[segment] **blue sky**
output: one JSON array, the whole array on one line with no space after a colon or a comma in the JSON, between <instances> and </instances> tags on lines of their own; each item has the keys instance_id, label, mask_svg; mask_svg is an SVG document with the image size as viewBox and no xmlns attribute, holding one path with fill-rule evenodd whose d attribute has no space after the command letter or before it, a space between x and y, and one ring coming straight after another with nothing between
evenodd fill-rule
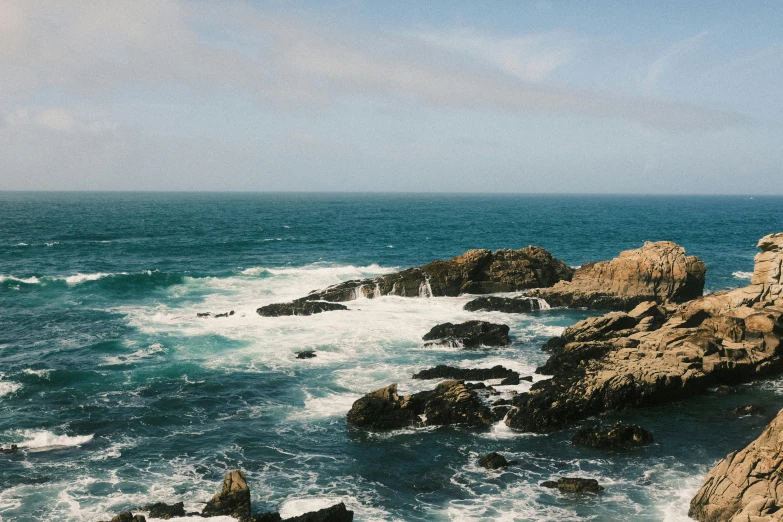
<instances>
[{"instance_id":1,"label":"blue sky","mask_svg":"<svg viewBox=\"0 0 783 522\"><path fill-rule=\"evenodd\" d=\"M0 190L181 190L490 192L783 194L783 2L187 2L164 2L0 2Z\"/></svg>"}]
</instances>

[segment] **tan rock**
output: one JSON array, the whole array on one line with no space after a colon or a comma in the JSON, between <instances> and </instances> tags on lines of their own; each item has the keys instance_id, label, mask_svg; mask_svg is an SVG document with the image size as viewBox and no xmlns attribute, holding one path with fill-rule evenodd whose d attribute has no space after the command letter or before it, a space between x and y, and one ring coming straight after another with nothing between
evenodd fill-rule
<instances>
[{"instance_id":1,"label":"tan rock","mask_svg":"<svg viewBox=\"0 0 783 522\"><path fill-rule=\"evenodd\" d=\"M777 233L765 236L758 242L758 247L761 251L755 257L755 265L751 283L755 285L778 285L783 284L783 233Z\"/></svg>"}]
</instances>

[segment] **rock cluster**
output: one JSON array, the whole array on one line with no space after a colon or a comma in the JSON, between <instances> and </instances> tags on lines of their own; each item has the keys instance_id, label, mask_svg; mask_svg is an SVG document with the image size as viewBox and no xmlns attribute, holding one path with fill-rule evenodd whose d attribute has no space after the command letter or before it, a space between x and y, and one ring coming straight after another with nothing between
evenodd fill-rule
<instances>
[{"instance_id":1,"label":"rock cluster","mask_svg":"<svg viewBox=\"0 0 783 522\"><path fill-rule=\"evenodd\" d=\"M596 309L630 310L643 301L654 301L658 303L682 302L702 296L706 272L706 265L696 256L686 256L684 248L672 242L662 241L658 242L645 242L644 246L638 249L621 252L617 258L607 261L586 264L577 269L570 280L560 281L552 287L530 291L527 295L543 298L552 306L581 307Z\"/></svg>"},{"instance_id":2,"label":"rock cluster","mask_svg":"<svg viewBox=\"0 0 783 522\"><path fill-rule=\"evenodd\" d=\"M547 343L553 355L539 371L554 376L532 386L530 392L517 395L506 423L513 428L525 431L544 432L563 427L580 419L606 411L663 402L705 391L708 387L748 381L783 369L781 338L783 334L783 285L775 283L775 266L783 261L783 236L773 235L760 240L765 249L754 274L755 280L773 281L708 295L677 306L660 306L652 301L640 304L629 313L616 312L583 321L566 330L558 341Z\"/></svg>"},{"instance_id":3,"label":"rock cluster","mask_svg":"<svg viewBox=\"0 0 783 522\"><path fill-rule=\"evenodd\" d=\"M482 403L475 390L470 388L462 381L453 380L440 383L434 390L421 392L406 396L398 396L396 383L375 391L355 401L347 415L347 419L350 424L359 427L377 430L396 429L418 425L449 425L458 424L476 427L489 425L495 420L490 409Z\"/></svg>"},{"instance_id":4,"label":"rock cluster","mask_svg":"<svg viewBox=\"0 0 783 522\"><path fill-rule=\"evenodd\" d=\"M612 426L607 428L584 428L577 431L571 440L573 445L588 447L598 449L623 449L648 444L653 442L653 438L652 433L637 425L618 422Z\"/></svg>"},{"instance_id":5,"label":"rock cluster","mask_svg":"<svg viewBox=\"0 0 783 522\"><path fill-rule=\"evenodd\" d=\"M504 313L525 313L543 309L547 309L550 306L542 299L530 297L505 297L489 296L474 299L465 304L463 309L467 311L496 311Z\"/></svg>"},{"instance_id":6,"label":"rock cluster","mask_svg":"<svg viewBox=\"0 0 783 522\"><path fill-rule=\"evenodd\" d=\"M413 297L455 296L463 294L483 294L516 291L550 286L561 280L569 280L573 273L572 269L540 247L531 246L518 250L471 250L448 261L435 261L426 265L375 278L349 281L310 293L304 300L321 300L335 302L349 301L363 296L369 298L391 295Z\"/></svg>"},{"instance_id":7,"label":"rock cluster","mask_svg":"<svg viewBox=\"0 0 783 522\"><path fill-rule=\"evenodd\" d=\"M431 341L425 346L434 345L441 345L455 347L474 348L482 346L507 346L510 342L508 335L509 329L508 325L497 324L481 321L469 321L459 324L446 323L435 326L423 337L423 341Z\"/></svg>"},{"instance_id":8,"label":"rock cluster","mask_svg":"<svg viewBox=\"0 0 783 522\"><path fill-rule=\"evenodd\" d=\"M489 368L461 368L444 365L438 365L438 366L420 371L412 376L413 379L454 379L470 381L484 381L492 379L503 379L516 376L517 378L519 373L499 365Z\"/></svg>"},{"instance_id":9,"label":"rock cluster","mask_svg":"<svg viewBox=\"0 0 783 522\"><path fill-rule=\"evenodd\" d=\"M327 311L344 310L348 310L347 306L336 303L317 301L308 301L299 300L289 303L279 303L267 305L259 308L255 311L260 315L266 317L295 316L309 316Z\"/></svg>"},{"instance_id":10,"label":"rock cluster","mask_svg":"<svg viewBox=\"0 0 783 522\"><path fill-rule=\"evenodd\" d=\"M700 489L690 504L689 516L703 522L724 522L729 521L778 522L783 520L783 461L783 411L781 411L758 438L741 451L731 453L710 471Z\"/></svg>"}]
</instances>

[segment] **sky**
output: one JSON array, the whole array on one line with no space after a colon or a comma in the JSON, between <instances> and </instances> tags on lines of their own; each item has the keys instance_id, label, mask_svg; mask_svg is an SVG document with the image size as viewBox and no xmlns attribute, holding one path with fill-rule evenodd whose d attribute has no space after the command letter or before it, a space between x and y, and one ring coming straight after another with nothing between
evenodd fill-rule
<instances>
[{"instance_id":1,"label":"sky","mask_svg":"<svg viewBox=\"0 0 783 522\"><path fill-rule=\"evenodd\" d=\"M343 2L247 1L0 1L0 190L269 191L698 194L783 194L783 1L590 1L347 1Z\"/></svg>"}]
</instances>

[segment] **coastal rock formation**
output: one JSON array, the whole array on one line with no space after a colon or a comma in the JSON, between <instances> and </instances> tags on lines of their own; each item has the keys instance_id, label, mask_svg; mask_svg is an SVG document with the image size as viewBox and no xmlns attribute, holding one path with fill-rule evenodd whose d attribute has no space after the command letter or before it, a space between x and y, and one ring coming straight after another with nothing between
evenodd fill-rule
<instances>
[{"instance_id":1,"label":"coastal rock formation","mask_svg":"<svg viewBox=\"0 0 783 522\"><path fill-rule=\"evenodd\" d=\"M605 489L594 479L590 479L570 477L559 478L557 481L546 481L540 484L542 487L555 488L564 493L585 493L583 492L597 493Z\"/></svg>"},{"instance_id":2,"label":"coastal rock formation","mask_svg":"<svg viewBox=\"0 0 783 522\"><path fill-rule=\"evenodd\" d=\"M526 295L543 298L551 306L580 307L600 309L629 310L644 301L654 301L658 303L681 302L700 297L703 291L706 271L706 265L696 256L686 256L684 249L675 243L663 241L659 242L645 242L644 246L638 249L621 252L617 258L607 261L588 263L577 269L570 280L560 281L551 288L544 288L531 291Z\"/></svg>"},{"instance_id":3,"label":"coastal rock formation","mask_svg":"<svg viewBox=\"0 0 783 522\"><path fill-rule=\"evenodd\" d=\"M353 520L354 512L346 508L345 504L342 502L336 505L313 512L309 512L299 516L286 519L284 522L352 522Z\"/></svg>"},{"instance_id":4,"label":"coastal rock formation","mask_svg":"<svg viewBox=\"0 0 783 522\"><path fill-rule=\"evenodd\" d=\"M549 308L547 302L542 299L527 297L515 297L511 298L505 297L489 296L474 299L465 304L463 309L467 311L496 311L506 313L525 313Z\"/></svg>"},{"instance_id":5,"label":"coastal rock formation","mask_svg":"<svg viewBox=\"0 0 783 522\"><path fill-rule=\"evenodd\" d=\"M699 393L718 385L739 383L780 371L783 367L781 340L783 333L783 285L763 283L705 296L675 307L662 307L643 303L629 313L612 313L583 321L566 330L558 342L547 343L553 355L539 371L554 376L550 379L535 383L529 392L514 396L512 410L505 421L510 427L524 431L547 432L602 412L669 401ZM772 273L768 256L762 256L763 266L756 268L761 277L769 278ZM762 240L761 244L769 248L770 241Z\"/></svg>"},{"instance_id":6,"label":"coastal rock formation","mask_svg":"<svg viewBox=\"0 0 783 522\"><path fill-rule=\"evenodd\" d=\"M751 280L751 284L756 285L783 285L783 233L777 233L765 236L759 241L757 246L761 251L755 257L754 271Z\"/></svg>"},{"instance_id":7,"label":"coastal rock formation","mask_svg":"<svg viewBox=\"0 0 783 522\"><path fill-rule=\"evenodd\" d=\"M482 402L475 391L467 387L463 381L452 380L440 383L434 390L421 392L406 396L398 396L397 385L393 384L365 395L354 403L347 415L348 422L355 426L377 430L396 429L417 425L445 425L460 424L470 426L487 426L493 422L492 412Z\"/></svg>"},{"instance_id":8,"label":"coastal rock formation","mask_svg":"<svg viewBox=\"0 0 783 522\"><path fill-rule=\"evenodd\" d=\"M510 342L508 335L509 329L507 325L496 324L482 321L469 321L459 324L446 323L435 326L423 337L423 341L438 341L428 345L443 345L455 347L473 348L483 346L507 346Z\"/></svg>"},{"instance_id":9,"label":"coastal rock formation","mask_svg":"<svg viewBox=\"0 0 783 522\"><path fill-rule=\"evenodd\" d=\"M243 471L239 470L233 470L225 475L222 490L213 497L206 505L201 515L204 517L221 516L225 515L234 517L241 520L246 519L250 517L251 509L250 490L247 484L246 477Z\"/></svg>"},{"instance_id":10,"label":"coastal rock formation","mask_svg":"<svg viewBox=\"0 0 783 522\"><path fill-rule=\"evenodd\" d=\"M571 440L573 445L588 447L598 449L622 449L652 443L654 438L650 432L637 425L629 425L618 422L609 428L585 428L578 430Z\"/></svg>"},{"instance_id":11,"label":"coastal rock formation","mask_svg":"<svg viewBox=\"0 0 783 522\"><path fill-rule=\"evenodd\" d=\"M483 457L479 461L479 465L487 469L494 470L501 469L506 467L510 464L503 456L495 452L492 452Z\"/></svg>"},{"instance_id":12,"label":"coastal rock formation","mask_svg":"<svg viewBox=\"0 0 783 522\"><path fill-rule=\"evenodd\" d=\"M703 522L722 522L729 521L778 522L783 520L783 461L783 411L781 411L756 440L742 450L731 453L711 470L700 489L690 504L689 516Z\"/></svg>"},{"instance_id":13,"label":"coastal rock formation","mask_svg":"<svg viewBox=\"0 0 783 522\"><path fill-rule=\"evenodd\" d=\"M519 373L499 365L489 368L461 368L443 365L438 366L420 371L412 376L413 379L454 379L470 381L484 381L492 379L503 379L514 376L518 377Z\"/></svg>"},{"instance_id":14,"label":"coastal rock formation","mask_svg":"<svg viewBox=\"0 0 783 522\"><path fill-rule=\"evenodd\" d=\"M295 301L290 303L279 303L267 305L259 308L255 311L260 315L266 317L293 316L307 316L327 311L342 310L347 310L347 306L336 303L317 301Z\"/></svg>"},{"instance_id":15,"label":"coastal rock formation","mask_svg":"<svg viewBox=\"0 0 783 522\"><path fill-rule=\"evenodd\" d=\"M142 515L134 515L130 512L123 512L113 517L109 522L146 522L146 518ZM98 522L103 522L102 520Z\"/></svg>"},{"instance_id":16,"label":"coastal rock formation","mask_svg":"<svg viewBox=\"0 0 783 522\"><path fill-rule=\"evenodd\" d=\"M154 518L167 520L176 517L182 517L186 516L183 502L176 503L171 505L166 504L162 502L157 502L146 507L150 517Z\"/></svg>"},{"instance_id":17,"label":"coastal rock formation","mask_svg":"<svg viewBox=\"0 0 783 522\"><path fill-rule=\"evenodd\" d=\"M413 297L457 296L463 294L483 294L516 291L550 286L561 280L570 280L574 270L540 247L530 246L519 250L471 250L448 261L435 261L424 266L370 279L349 281L313 292L300 300L321 300L335 302L349 301L363 296L369 298L391 295Z\"/></svg>"}]
</instances>

